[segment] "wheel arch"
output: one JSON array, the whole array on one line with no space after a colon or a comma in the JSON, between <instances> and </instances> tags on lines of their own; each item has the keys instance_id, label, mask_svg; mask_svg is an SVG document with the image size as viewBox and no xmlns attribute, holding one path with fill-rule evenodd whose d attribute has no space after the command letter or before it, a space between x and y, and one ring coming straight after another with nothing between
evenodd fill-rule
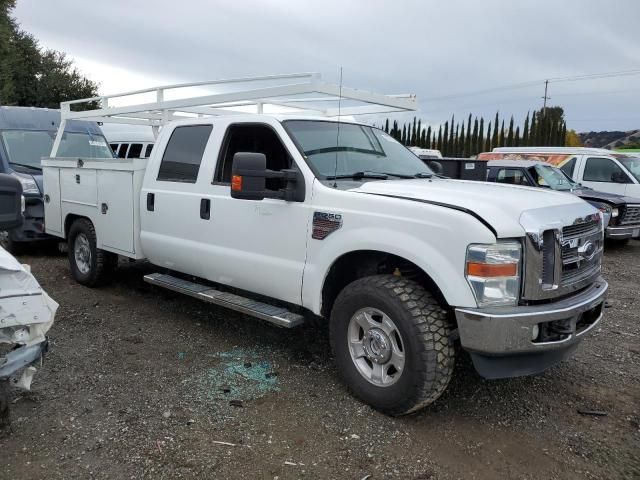
<instances>
[{"instance_id":1,"label":"wheel arch","mask_svg":"<svg viewBox=\"0 0 640 480\"><path fill-rule=\"evenodd\" d=\"M412 261L402 256L379 250L354 250L345 253L336 258L327 271L322 282L320 312L321 316L328 318L335 300L342 289L355 280L367 276L387 273L409 278L419 283L434 295L444 308L448 309L449 305L441 289L429 273Z\"/></svg>"}]
</instances>

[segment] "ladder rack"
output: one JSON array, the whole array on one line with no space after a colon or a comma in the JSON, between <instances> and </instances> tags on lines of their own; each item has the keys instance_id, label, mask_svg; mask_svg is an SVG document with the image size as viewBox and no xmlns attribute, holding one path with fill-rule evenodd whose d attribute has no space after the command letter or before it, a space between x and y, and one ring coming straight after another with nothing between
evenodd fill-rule
<instances>
[{"instance_id":1,"label":"ladder rack","mask_svg":"<svg viewBox=\"0 0 640 480\"><path fill-rule=\"evenodd\" d=\"M269 113L281 115L311 115L329 117L390 113L416 110L416 95L405 94L397 95L383 95L324 82L319 73L296 73L290 74L219 80L163 86L111 95L61 102L61 121L51 154L55 158L67 120L79 120L152 126L156 136L159 127L172 120L206 116L234 115L252 113L258 114Z\"/></svg>"}]
</instances>

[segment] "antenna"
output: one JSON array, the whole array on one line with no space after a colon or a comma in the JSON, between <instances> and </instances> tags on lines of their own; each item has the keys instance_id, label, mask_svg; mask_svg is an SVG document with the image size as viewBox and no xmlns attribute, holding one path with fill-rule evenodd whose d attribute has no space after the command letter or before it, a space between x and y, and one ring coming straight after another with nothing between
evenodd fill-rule
<instances>
[{"instance_id":1,"label":"antenna","mask_svg":"<svg viewBox=\"0 0 640 480\"><path fill-rule=\"evenodd\" d=\"M334 179L334 183L333 188L337 188L337 181L336 177L337 175L338 161L339 141L341 114L342 87L343 81L343 70L341 65L340 70L339 92L338 107L338 121L337 125L336 146L335 156Z\"/></svg>"}]
</instances>

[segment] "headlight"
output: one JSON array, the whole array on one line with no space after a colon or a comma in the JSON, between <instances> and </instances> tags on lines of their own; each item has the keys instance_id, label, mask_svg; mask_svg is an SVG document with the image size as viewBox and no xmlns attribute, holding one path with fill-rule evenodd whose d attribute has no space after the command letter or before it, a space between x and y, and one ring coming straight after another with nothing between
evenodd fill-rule
<instances>
[{"instance_id":1,"label":"headlight","mask_svg":"<svg viewBox=\"0 0 640 480\"><path fill-rule=\"evenodd\" d=\"M520 263L522 250L520 243L511 241L487 245L483 244L470 245L467 250L466 265L466 277L471 287L479 307L492 306L517 305L520 288Z\"/></svg>"},{"instance_id":2,"label":"headlight","mask_svg":"<svg viewBox=\"0 0 640 480\"><path fill-rule=\"evenodd\" d=\"M23 193L30 194L40 194L39 188L38 188L37 184L34 179L31 175L14 172L13 175L20 181L22 185Z\"/></svg>"},{"instance_id":3,"label":"headlight","mask_svg":"<svg viewBox=\"0 0 640 480\"><path fill-rule=\"evenodd\" d=\"M614 218L618 216L619 214L619 209L617 208L613 208L611 212L611 216Z\"/></svg>"}]
</instances>

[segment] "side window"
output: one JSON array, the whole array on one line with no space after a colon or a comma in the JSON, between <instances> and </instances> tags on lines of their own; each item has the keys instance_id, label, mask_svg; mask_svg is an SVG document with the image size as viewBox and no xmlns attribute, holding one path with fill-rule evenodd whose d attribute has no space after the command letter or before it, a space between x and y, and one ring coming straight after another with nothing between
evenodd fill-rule
<instances>
[{"instance_id":1,"label":"side window","mask_svg":"<svg viewBox=\"0 0 640 480\"><path fill-rule=\"evenodd\" d=\"M578 158L574 157L564 163L560 168L565 174L571 178L573 178L573 174L574 172L577 159Z\"/></svg>"},{"instance_id":2,"label":"side window","mask_svg":"<svg viewBox=\"0 0 640 480\"><path fill-rule=\"evenodd\" d=\"M267 169L277 171L292 168L292 159L276 132L270 126L251 124L239 124L229 126L222 145L215 176L214 181L225 184L230 184L233 155L240 152L263 153L266 157L266 163ZM266 179L266 189L277 190L284 187L283 181L279 179Z\"/></svg>"},{"instance_id":3,"label":"side window","mask_svg":"<svg viewBox=\"0 0 640 480\"><path fill-rule=\"evenodd\" d=\"M616 179L627 179L627 182L618 182L621 183L628 183L628 178L626 174L613 160L606 158L588 158L585 167L583 177L583 181L604 182L616 182Z\"/></svg>"},{"instance_id":4,"label":"side window","mask_svg":"<svg viewBox=\"0 0 640 480\"><path fill-rule=\"evenodd\" d=\"M123 143L122 145L121 143L118 153L118 158L126 158L128 147L129 149L129 144Z\"/></svg>"},{"instance_id":5,"label":"side window","mask_svg":"<svg viewBox=\"0 0 640 480\"><path fill-rule=\"evenodd\" d=\"M119 144L117 143L111 143L110 146L114 153L115 154L117 155Z\"/></svg>"},{"instance_id":6,"label":"side window","mask_svg":"<svg viewBox=\"0 0 640 480\"><path fill-rule=\"evenodd\" d=\"M140 157L142 150L143 145L139 143L134 143L130 146L127 158L140 158Z\"/></svg>"},{"instance_id":7,"label":"side window","mask_svg":"<svg viewBox=\"0 0 640 480\"><path fill-rule=\"evenodd\" d=\"M502 183L517 185L523 185L530 186L530 183L526 177L523 171L519 169L508 169L500 169L497 176L496 181Z\"/></svg>"},{"instance_id":8,"label":"side window","mask_svg":"<svg viewBox=\"0 0 640 480\"><path fill-rule=\"evenodd\" d=\"M148 144L146 147L144 157L142 158L148 158L150 155L153 148L153 144Z\"/></svg>"},{"instance_id":9,"label":"side window","mask_svg":"<svg viewBox=\"0 0 640 480\"><path fill-rule=\"evenodd\" d=\"M157 180L162 181L166 181L190 183L195 183L197 178L204 151L212 130L212 125L177 126L172 133L165 150L163 156L159 170Z\"/></svg>"}]
</instances>

